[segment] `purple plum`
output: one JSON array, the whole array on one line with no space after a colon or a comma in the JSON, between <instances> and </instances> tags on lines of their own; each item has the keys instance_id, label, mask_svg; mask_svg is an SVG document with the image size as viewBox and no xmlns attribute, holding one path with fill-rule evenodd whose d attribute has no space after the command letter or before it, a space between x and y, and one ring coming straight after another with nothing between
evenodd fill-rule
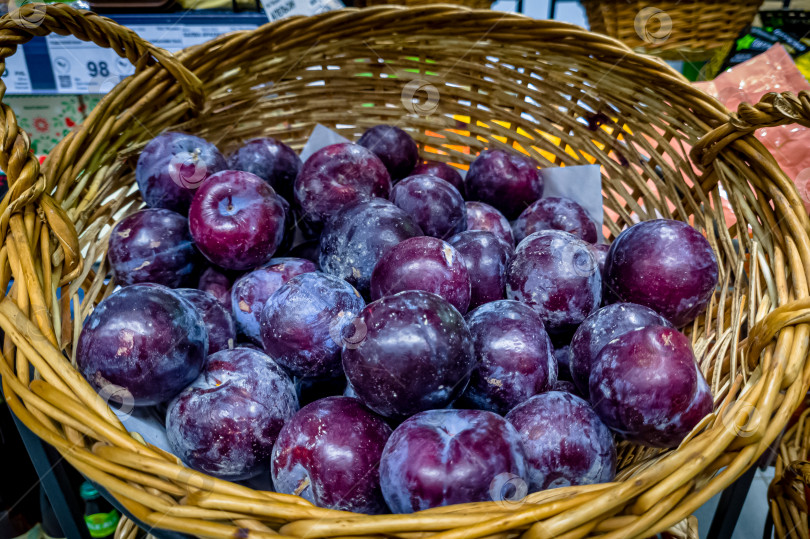
<instances>
[{"instance_id":1,"label":"purple plum","mask_svg":"<svg viewBox=\"0 0 810 539\"><path fill-rule=\"evenodd\" d=\"M425 174L437 177L446 181L452 185L463 195L465 194L464 180L458 169L445 163L434 161L427 161L417 165L408 175L420 175Z\"/></svg>"},{"instance_id":2,"label":"purple plum","mask_svg":"<svg viewBox=\"0 0 810 539\"><path fill-rule=\"evenodd\" d=\"M473 373L463 399L477 408L488 410L502 415L534 395L551 389L557 378L557 363L552 354L552 346L539 315L532 309L524 304L509 300L500 300L483 305L470 313L466 319L473 341L478 367Z\"/></svg>"},{"instance_id":3,"label":"purple plum","mask_svg":"<svg viewBox=\"0 0 810 539\"><path fill-rule=\"evenodd\" d=\"M671 327L649 326L625 333L604 346L592 366L589 380L590 400L595 411L606 425L629 441L653 447L675 448L702 418L712 412L712 398L705 380L697 367L689 339Z\"/></svg>"},{"instance_id":4,"label":"purple plum","mask_svg":"<svg viewBox=\"0 0 810 539\"><path fill-rule=\"evenodd\" d=\"M594 244L598 239L596 227L583 207L573 200L565 197L549 197L536 201L523 211L514 223L513 228L515 239L518 243L527 236L537 231L554 229L568 232L589 243Z\"/></svg>"},{"instance_id":5,"label":"purple plum","mask_svg":"<svg viewBox=\"0 0 810 539\"><path fill-rule=\"evenodd\" d=\"M372 301L405 290L423 290L437 294L449 302L463 314L467 312L471 296L471 282L465 263L454 247L439 239L426 236L422 236L404 240L387 251L380 259L372 272L370 290Z\"/></svg>"},{"instance_id":6,"label":"purple plum","mask_svg":"<svg viewBox=\"0 0 810 539\"><path fill-rule=\"evenodd\" d=\"M236 341L236 326L230 310L226 310L214 296L206 292L195 289L176 289L176 293L194 305L200 312L208 334L209 354L233 347Z\"/></svg>"},{"instance_id":7,"label":"purple plum","mask_svg":"<svg viewBox=\"0 0 810 539\"><path fill-rule=\"evenodd\" d=\"M379 465L383 449L392 432L384 420L363 406L358 399L333 395L305 406L284 425L273 450L272 461L273 484L278 492L298 495L320 507L369 514L388 513L380 488Z\"/></svg>"},{"instance_id":8,"label":"purple plum","mask_svg":"<svg viewBox=\"0 0 810 539\"><path fill-rule=\"evenodd\" d=\"M482 202L469 201L465 203L467 218L467 230L483 230L491 232L507 243L513 246L515 243L512 229L509 222L503 214L493 207Z\"/></svg>"},{"instance_id":9,"label":"purple plum","mask_svg":"<svg viewBox=\"0 0 810 539\"><path fill-rule=\"evenodd\" d=\"M108 248L108 257L117 282L123 285L151 282L174 288L189 284L201 259L189 232L187 218L168 209L142 209L122 219L111 231Z\"/></svg>"},{"instance_id":10,"label":"purple plum","mask_svg":"<svg viewBox=\"0 0 810 539\"><path fill-rule=\"evenodd\" d=\"M285 422L292 417L298 408L294 387L288 375L266 354L245 348L219 351L209 356L206 368L195 381L170 403L166 419L166 433L172 452L191 468L226 480L240 480L250 478L266 472L270 465L272 448Z\"/></svg>"},{"instance_id":11,"label":"purple plum","mask_svg":"<svg viewBox=\"0 0 810 539\"><path fill-rule=\"evenodd\" d=\"M303 214L304 220L313 232L320 232L327 220L350 202L367 200L373 197L388 198L391 190L391 178L383 163L374 153L360 145L347 143L340 143L325 147L311 155L304 164L294 184L294 201Z\"/></svg>"},{"instance_id":12,"label":"purple plum","mask_svg":"<svg viewBox=\"0 0 810 539\"><path fill-rule=\"evenodd\" d=\"M558 365L558 379L571 380L571 373L570 369L571 359L571 354L570 345L560 345L555 347L553 353Z\"/></svg>"},{"instance_id":13,"label":"purple plum","mask_svg":"<svg viewBox=\"0 0 810 539\"><path fill-rule=\"evenodd\" d=\"M560 391L569 393L578 397L583 398L580 392L574 383L568 380L558 379L551 390L556 391Z\"/></svg>"},{"instance_id":14,"label":"purple plum","mask_svg":"<svg viewBox=\"0 0 810 539\"><path fill-rule=\"evenodd\" d=\"M397 181L409 175L418 161L419 156L417 145L408 133L397 127L389 125L377 125L367 129L357 142L357 144L366 148L374 153L384 164L393 182Z\"/></svg>"},{"instance_id":15,"label":"purple plum","mask_svg":"<svg viewBox=\"0 0 810 539\"><path fill-rule=\"evenodd\" d=\"M232 283L230 276L217 268L210 266L200 275L197 288L214 296L226 309L230 309L230 290Z\"/></svg>"},{"instance_id":16,"label":"purple plum","mask_svg":"<svg viewBox=\"0 0 810 539\"><path fill-rule=\"evenodd\" d=\"M174 132L165 132L152 139L144 148L137 161L135 176L142 196L147 205L154 208L165 208L186 216L195 191L208 177L227 168L226 160L215 146L201 138L189 134Z\"/></svg>"},{"instance_id":17,"label":"purple plum","mask_svg":"<svg viewBox=\"0 0 810 539\"><path fill-rule=\"evenodd\" d=\"M530 493L552 488L608 482L614 480L617 456L613 438L609 430L585 400L566 392L552 391L531 398L515 408L506 415L506 419L517 429L524 447L527 464Z\"/></svg>"},{"instance_id":18,"label":"purple plum","mask_svg":"<svg viewBox=\"0 0 810 539\"><path fill-rule=\"evenodd\" d=\"M390 200L412 218L421 229L425 235L445 239L466 229L466 209L464 199L457 189L448 182L440 178L428 175L412 175L397 183L391 191Z\"/></svg>"},{"instance_id":19,"label":"purple plum","mask_svg":"<svg viewBox=\"0 0 810 539\"><path fill-rule=\"evenodd\" d=\"M247 172L227 170L213 175L197 190L189 211L189 228L199 250L213 263L229 269L242 270L254 268L269 261L283 240L285 213L283 207L273 189L260 178Z\"/></svg>"},{"instance_id":20,"label":"purple plum","mask_svg":"<svg viewBox=\"0 0 810 539\"><path fill-rule=\"evenodd\" d=\"M378 198L349 204L334 216L326 225L321 235L319 263L324 272L346 280L363 294L368 296L372 271L379 260L389 249L406 239L424 235L418 225L402 210L389 201Z\"/></svg>"},{"instance_id":21,"label":"purple plum","mask_svg":"<svg viewBox=\"0 0 810 539\"><path fill-rule=\"evenodd\" d=\"M167 287L153 284L137 284L124 287L102 300L85 321L79 339L76 352L78 370L96 391L109 401L123 405L146 406L161 403L175 396L195 379L203 368L208 350L208 336L201 314L192 304Z\"/></svg>"},{"instance_id":22,"label":"purple plum","mask_svg":"<svg viewBox=\"0 0 810 539\"><path fill-rule=\"evenodd\" d=\"M506 272L509 261L514 253L514 248L491 233L483 230L463 231L446 241L455 248L464 260L471 282L471 297L469 309L475 308L486 303L503 299L505 294Z\"/></svg>"},{"instance_id":23,"label":"purple plum","mask_svg":"<svg viewBox=\"0 0 810 539\"><path fill-rule=\"evenodd\" d=\"M361 296L351 285L341 279L319 272L308 272L295 276L284 284L269 297L262 312L260 328L265 351L290 372L299 377L330 377L341 373L341 348L348 326L352 326L355 318L365 305Z\"/></svg>"},{"instance_id":24,"label":"purple plum","mask_svg":"<svg viewBox=\"0 0 810 539\"><path fill-rule=\"evenodd\" d=\"M275 258L270 260L268 264L244 275L237 280L231 289L229 304L237 325L239 332L255 343L263 343L260 328L261 313L269 297L284 284L294 277L304 273L317 271L317 266L309 260L297 258Z\"/></svg>"},{"instance_id":25,"label":"purple plum","mask_svg":"<svg viewBox=\"0 0 810 539\"><path fill-rule=\"evenodd\" d=\"M520 437L513 426L503 418L491 412L479 410L429 410L415 415L398 426L385 445L380 464L380 476L383 495L390 509L395 513L408 513L446 505L504 499L503 485L515 481L525 481L527 477L527 465Z\"/></svg>"},{"instance_id":26,"label":"purple plum","mask_svg":"<svg viewBox=\"0 0 810 539\"><path fill-rule=\"evenodd\" d=\"M475 200L491 204L509 219L516 219L525 208L542 197L544 182L539 172L539 164L528 156L497 149L482 151L470 167L465 180L467 195L470 200Z\"/></svg>"},{"instance_id":27,"label":"purple plum","mask_svg":"<svg viewBox=\"0 0 810 539\"><path fill-rule=\"evenodd\" d=\"M673 327L668 321L650 308L631 303L616 303L597 310L587 317L577 329L571 341L570 354L570 370L572 379L583 395L587 396L591 368L599 353L606 344L620 336L633 330L649 326L660 326Z\"/></svg>"},{"instance_id":28,"label":"purple plum","mask_svg":"<svg viewBox=\"0 0 810 539\"><path fill-rule=\"evenodd\" d=\"M372 410L386 417L405 417L424 410L443 407L455 400L463 391L476 364L471 335L461 314L449 303L437 295L421 291L407 291L385 297L366 306L355 321L353 334L345 339L342 360L344 370L359 399Z\"/></svg>"},{"instance_id":29,"label":"purple plum","mask_svg":"<svg viewBox=\"0 0 810 539\"><path fill-rule=\"evenodd\" d=\"M277 254L288 252L292 246L298 229L296 221L295 211L287 200L283 197L277 194L277 199L284 211L284 227L283 238L276 251Z\"/></svg>"},{"instance_id":30,"label":"purple plum","mask_svg":"<svg viewBox=\"0 0 810 539\"><path fill-rule=\"evenodd\" d=\"M589 245L590 250L597 262L601 276L602 274L604 283L604 270L608 251L611 245L605 244L594 243Z\"/></svg>"},{"instance_id":31,"label":"purple plum","mask_svg":"<svg viewBox=\"0 0 810 539\"><path fill-rule=\"evenodd\" d=\"M636 303L652 308L672 322L677 327L681 327L692 321L707 305L717 285L718 277L717 259L708 241L695 229L683 222L664 219L658 219L639 223L623 231L611 245L605 265L605 293L619 301Z\"/></svg>"},{"instance_id":32,"label":"purple plum","mask_svg":"<svg viewBox=\"0 0 810 539\"><path fill-rule=\"evenodd\" d=\"M249 172L263 179L281 196L292 201L293 193L293 184L302 166L301 160L294 150L285 144L273 138L268 137L249 140L232 154L228 158L229 169Z\"/></svg>"},{"instance_id":33,"label":"purple plum","mask_svg":"<svg viewBox=\"0 0 810 539\"><path fill-rule=\"evenodd\" d=\"M518 246L507 273L506 297L527 303L541 315L550 336L570 335L589 314L599 306L601 297L601 278L594 258L585 242L566 232L555 230L547 230L534 233L523 240Z\"/></svg>"}]
</instances>

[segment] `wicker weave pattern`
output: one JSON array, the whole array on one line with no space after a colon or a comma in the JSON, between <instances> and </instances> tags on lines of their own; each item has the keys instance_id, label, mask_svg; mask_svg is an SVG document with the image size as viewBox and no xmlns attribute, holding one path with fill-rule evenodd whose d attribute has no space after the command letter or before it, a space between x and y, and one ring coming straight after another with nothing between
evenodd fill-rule
<instances>
[{"instance_id":1,"label":"wicker weave pattern","mask_svg":"<svg viewBox=\"0 0 810 539\"><path fill-rule=\"evenodd\" d=\"M710 55L712 50L729 44L753 19L763 0L664 0L653 4L640 0L583 0L591 30L614 37L633 48L640 48L651 53L674 59L683 59L682 54L690 58Z\"/></svg>"},{"instance_id":2,"label":"wicker weave pattern","mask_svg":"<svg viewBox=\"0 0 810 539\"><path fill-rule=\"evenodd\" d=\"M618 41L565 24L508 14L440 6L409 8L384 7L333 12L310 18L290 18L252 31L230 34L176 55L184 67L111 21L58 5L28 5L0 22L0 57L6 58L35 32L68 31L114 48L137 64L136 74L115 87L88 117L55 148L40 171L10 108L0 106L0 166L8 172L11 188L0 206L0 291L14 278L11 293L0 301L0 325L6 333L0 370L6 400L21 420L81 471L110 490L131 513L149 525L209 537L276 537L392 536L417 539L428 533L441 539L575 537L600 534L608 538L647 536L675 525L738 476L774 440L809 387L808 340L810 333L810 222L792 183L750 132L753 127L808 120L807 96L783 95L742 111L730 124L728 112L657 59L636 54ZM105 255L110 226L143 204L133 185L134 160L146 141L165 128L183 129L205 136L227 152L252 135L277 136L299 149L317 122L354 139L369 125L394 122L415 136L423 155L464 164L485 147L520 147L544 165L601 164L607 226L613 237L634 220L663 216L686 220L706 233L720 263L720 287L705 314L685 329L716 398L715 409L677 450L664 452L621 444L620 474L615 483L545 491L513 503L491 502L441 508L412 515L364 516L317 508L297 497L254 490L187 470L173 457L127 433L122 424L71 365L81 322L116 283L103 281L109 269ZM726 192L738 223L726 226L719 188ZM38 10L46 14L33 32L22 25ZM417 107L411 97L427 95Z\"/></svg>"},{"instance_id":3,"label":"wicker weave pattern","mask_svg":"<svg viewBox=\"0 0 810 539\"><path fill-rule=\"evenodd\" d=\"M404 0L355 0L355 7L365 7L381 5L423 6L440 4L453 5L459 5L475 9L488 9L495 0Z\"/></svg>"},{"instance_id":4,"label":"wicker weave pattern","mask_svg":"<svg viewBox=\"0 0 810 539\"><path fill-rule=\"evenodd\" d=\"M768 489L768 499L776 537L792 539L802 539L810 536L808 525L808 510L807 503L810 490L810 423L810 409L806 409L801 414L795 424L786 431L780 445L775 467L774 478Z\"/></svg>"}]
</instances>

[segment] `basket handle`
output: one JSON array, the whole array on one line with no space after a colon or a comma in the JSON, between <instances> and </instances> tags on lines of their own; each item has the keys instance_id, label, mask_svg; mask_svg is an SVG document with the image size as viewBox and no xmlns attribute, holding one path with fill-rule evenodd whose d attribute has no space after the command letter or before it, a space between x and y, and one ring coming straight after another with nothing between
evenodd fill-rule
<instances>
[{"instance_id":1,"label":"basket handle","mask_svg":"<svg viewBox=\"0 0 810 539\"><path fill-rule=\"evenodd\" d=\"M737 139L749 134L760 128L797 123L806 127L810 127L810 92L803 90L797 96L791 92L778 93L772 92L763 95L758 103L753 106L747 103L741 103L736 113L731 113L728 122L712 130L702 137L693 147L690 154L693 163L698 164L701 168L705 168L712 162L722 149Z\"/></svg>"}]
</instances>

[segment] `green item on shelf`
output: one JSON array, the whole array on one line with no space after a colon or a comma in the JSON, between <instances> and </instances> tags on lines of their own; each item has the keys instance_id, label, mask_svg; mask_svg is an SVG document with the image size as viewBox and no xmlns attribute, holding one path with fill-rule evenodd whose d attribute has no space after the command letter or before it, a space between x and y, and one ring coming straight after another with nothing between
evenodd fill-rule
<instances>
[{"instance_id":1,"label":"green item on shelf","mask_svg":"<svg viewBox=\"0 0 810 539\"><path fill-rule=\"evenodd\" d=\"M91 537L99 539L114 536L120 517L118 511L112 507L110 503L105 500L94 486L88 482L84 482L80 488L80 495L85 502L84 519Z\"/></svg>"}]
</instances>

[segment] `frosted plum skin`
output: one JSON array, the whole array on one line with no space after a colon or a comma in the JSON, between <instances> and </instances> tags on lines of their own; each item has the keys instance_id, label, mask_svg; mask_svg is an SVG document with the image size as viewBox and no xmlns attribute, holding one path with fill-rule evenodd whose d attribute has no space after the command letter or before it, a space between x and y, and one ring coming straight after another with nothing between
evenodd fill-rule
<instances>
[{"instance_id":1,"label":"frosted plum skin","mask_svg":"<svg viewBox=\"0 0 810 539\"><path fill-rule=\"evenodd\" d=\"M503 479L527 480L525 455L519 436L514 427L495 413L479 410L430 410L415 415L398 426L387 442L381 459L380 472L382 491L389 508L395 513L406 513L454 504L505 499L495 486Z\"/></svg>"},{"instance_id":2,"label":"frosted plum skin","mask_svg":"<svg viewBox=\"0 0 810 539\"><path fill-rule=\"evenodd\" d=\"M380 485L379 464L383 449L392 431L384 420L366 408L356 398L336 396L319 400L305 406L283 426L273 450L272 465L273 484L278 492L290 494L296 493L320 507L370 514L381 514L387 512Z\"/></svg>"},{"instance_id":3,"label":"frosted plum skin","mask_svg":"<svg viewBox=\"0 0 810 539\"><path fill-rule=\"evenodd\" d=\"M425 236L421 236L404 240L387 251L377 263L372 272L370 284L371 299L374 300L406 290L422 290L436 294L444 298L463 314L467 312L471 297L471 280L465 262L456 249L446 242L436 238Z\"/></svg>"},{"instance_id":4,"label":"frosted plum skin","mask_svg":"<svg viewBox=\"0 0 810 539\"><path fill-rule=\"evenodd\" d=\"M406 291L371 303L362 310L353 325L353 334L345 339L342 357L344 371L358 398L372 410L386 417L402 418L424 410L444 407L456 399L463 391L476 365L471 335L462 316L454 307L437 295L421 291Z\"/></svg>"},{"instance_id":5,"label":"frosted plum skin","mask_svg":"<svg viewBox=\"0 0 810 539\"><path fill-rule=\"evenodd\" d=\"M465 263L471 284L471 296L469 309L473 309L481 305L505 298L506 270L514 252L514 248L491 233L483 230L461 232L447 240L461 255Z\"/></svg>"},{"instance_id":6,"label":"frosted plum skin","mask_svg":"<svg viewBox=\"0 0 810 539\"><path fill-rule=\"evenodd\" d=\"M408 175L416 175L425 174L434 176L442 179L448 182L455 187L463 195L465 194L464 179L456 168L445 163L434 161L427 161L417 165Z\"/></svg>"},{"instance_id":7,"label":"frosted plum skin","mask_svg":"<svg viewBox=\"0 0 810 539\"><path fill-rule=\"evenodd\" d=\"M236 325L230 311L225 309L213 295L196 289L177 289L176 293L194 305L200 312L208 334L208 353L211 354L234 346L236 342Z\"/></svg>"},{"instance_id":8,"label":"frosted plum skin","mask_svg":"<svg viewBox=\"0 0 810 539\"><path fill-rule=\"evenodd\" d=\"M387 200L376 198L370 200L349 204L333 217L326 225L321 235L319 261L322 271L345 280L354 286L364 295L369 295L371 277L374 267L383 255L400 242L409 238L423 235L422 230L405 212Z\"/></svg>"},{"instance_id":9,"label":"frosted plum skin","mask_svg":"<svg viewBox=\"0 0 810 539\"><path fill-rule=\"evenodd\" d=\"M515 243L512 227L504 215L495 208L488 204L481 202L469 201L465 203L467 218L467 230L484 230L492 233L507 243L514 247Z\"/></svg>"},{"instance_id":10,"label":"frosted plum skin","mask_svg":"<svg viewBox=\"0 0 810 539\"><path fill-rule=\"evenodd\" d=\"M201 261L201 257L188 230L188 220L181 215L166 209L147 208L125 217L115 226L110 235L108 250L108 256L118 284L127 285L150 282L174 288L189 284Z\"/></svg>"},{"instance_id":11,"label":"frosted plum skin","mask_svg":"<svg viewBox=\"0 0 810 539\"><path fill-rule=\"evenodd\" d=\"M419 156L417 145L408 133L397 127L383 124L372 127L365 131L356 144L368 149L378 157L385 166L393 182L396 182L409 175L418 161Z\"/></svg>"},{"instance_id":12,"label":"frosted plum skin","mask_svg":"<svg viewBox=\"0 0 810 539\"><path fill-rule=\"evenodd\" d=\"M526 456L529 481L529 491L534 492L552 488L608 482L614 479L616 467L616 451L612 435L586 401L569 393L552 391L532 397L506 414L506 419L516 428L521 438Z\"/></svg>"},{"instance_id":13,"label":"frosted plum skin","mask_svg":"<svg viewBox=\"0 0 810 539\"><path fill-rule=\"evenodd\" d=\"M359 293L350 285L341 279L319 272L309 272L295 276L284 284L269 297L262 312L260 326L264 350L289 372L299 377L330 377L339 374L341 369L341 350L344 329L352 324L354 319L366 304Z\"/></svg>"},{"instance_id":14,"label":"frosted plum skin","mask_svg":"<svg viewBox=\"0 0 810 539\"><path fill-rule=\"evenodd\" d=\"M462 400L477 408L491 411L502 415L534 395L552 389L557 379L557 363L552 354L552 346L539 315L528 306L511 300L500 300L483 305L467 315L466 319L473 341L478 367L473 373Z\"/></svg>"},{"instance_id":15,"label":"frosted plum skin","mask_svg":"<svg viewBox=\"0 0 810 539\"><path fill-rule=\"evenodd\" d=\"M469 168L465 181L468 199L484 202L493 206L505 215L506 219L516 219L527 206L542 197L544 185L543 179L539 172L538 163L527 156L496 149L482 151Z\"/></svg>"},{"instance_id":16,"label":"frosted plum skin","mask_svg":"<svg viewBox=\"0 0 810 539\"><path fill-rule=\"evenodd\" d=\"M230 291L229 304L237 325L239 332L254 342L260 344L262 340L260 328L261 313L268 298L285 283L299 274L317 271L317 266L309 260L289 257L272 258L266 265L250 272L237 279Z\"/></svg>"},{"instance_id":17,"label":"frosted plum skin","mask_svg":"<svg viewBox=\"0 0 810 539\"><path fill-rule=\"evenodd\" d=\"M85 321L79 339L76 356L78 370L96 391L118 404L141 406L155 405L172 398L195 379L203 368L208 350L208 337L200 312L189 302L167 287L153 284L137 284L122 288L103 300ZM115 387L126 388L121 393Z\"/></svg>"},{"instance_id":18,"label":"frosted plum skin","mask_svg":"<svg viewBox=\"0 0 810 539\"><path fill-rule=\"evenodd\" d=\"M272 448L285 421L289 420L298 408L294 387L286 373L264 353L246 348L236 348L209 355L207 367L198 378L169 404L166 421L166 432L172 452L193 469L227 480L242 480L264 473L269 468Z\"/></svg>"},{"instance_id":19,"label":"frosted plum skin","mask_svg":"<svg viewBox=\"0 0 810 539\"><path fill-rule=\"evenodd\" d=\"M396 184L391 191L390 200L412 218L425 235L445 239L453 235L466 230L467 222L465 202L460 192L448 182L440 178L428 175L411 175Z\"/></svg>"},{"instance_id":20,"label":"frosted plum skin","mask_svg":"<svg viewBox=\"0 0 810 539\"><path fill-rule=\"evenodd\" d=\"M636 303L652 308L669 320L678 328L690 322L704 309L717 285L718 275L717 259L708 241L696 230L687 224L679 221L660 219L639 223L623 231L612 244L605 263L605 291L620 301Z\"/></svg>"},{"instance_id":21,"label":"frosted plum skin","mask_svg":"<svg viewBox=\"0 0 810 539\"><path fill-rule=\"evenodd\" d=\"M605 244L595 243L590 245L590 249L598 265L600 273L603 277L603 283L604 281L604 272L607 254L611 245Z\"/></svg>"},{"instance_id":22,"label":"frosted plum skin","mask_svg":"<svg viewBox=\"0 0 810 539\"><path fill-rule=\"evenodd\" d=\"M221 269L210 266L200 275L197 288L214 296L226 309L230 309L230 290L232 282L230 276L225 273Z\"/></svg>"},{"instance_id":23,"label":"frosted plum skin","mask_svg":"<svg viewBox=\"0 0 810 539\"><path fill-rule=\"evenodd\" d=\"M515 239L518 243L531 234L538 231L552 229L561 230L572 234L586 242L593 244L598 240L596 227L582 206L569 198L561 197L548 197L534 202L520 214L513 227L515 234Z\"/></svg>"},{"instance_id":24,"label":"frosted plum skin","mask_svg":"<svg viewBox=\"0 0 810 539\"><path fill-rule=\"evenodd\" d=\"M263 179L280 195L290 201L293 195L293 184L302 165L302 161L292 148L273 138L267 137L250 139L228 157L228 165L230 169L249 172Z\"/></svg>"},{"instance_id":25,"label":"frosted plum skin","mask_svg":"<svg viewBox=\"0 0 810 539\"><path fill-rule=\"evenodd\" d=\"M654 325L672 327L671 323L650 308L631 303L616 303L599 309L588 316L578 328L571 341L570 356L570 367L572 379L582 394L587 396L591 367L602 348L611 341L633 330Z\"/></svg>"}]
</instances>

